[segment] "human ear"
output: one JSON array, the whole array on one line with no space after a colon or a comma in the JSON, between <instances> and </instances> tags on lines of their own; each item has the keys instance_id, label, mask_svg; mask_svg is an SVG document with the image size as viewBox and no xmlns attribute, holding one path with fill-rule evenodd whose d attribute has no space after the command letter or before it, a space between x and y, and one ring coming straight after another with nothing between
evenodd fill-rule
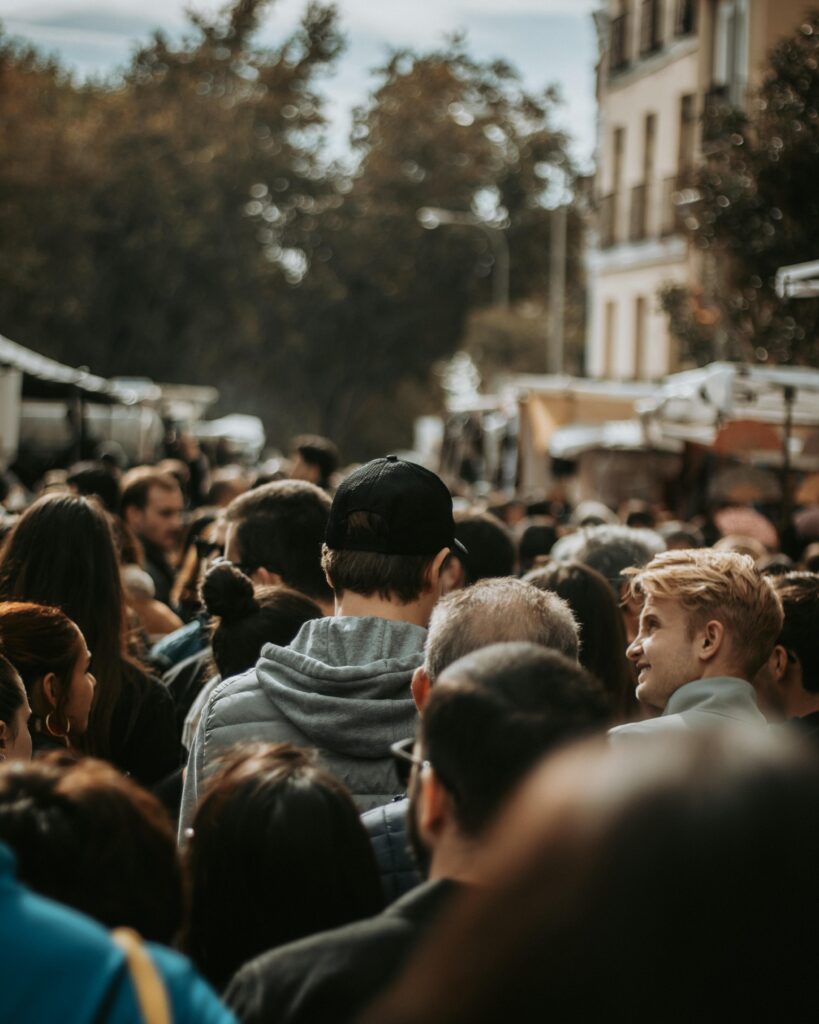
<instances>
[{"instance_id":1,"label":"human ear","mask_svg":"<svg viewBox=\"0 0 819 1024\"><path fill-rule=\"evenodd\" d=\"M466 575L463 564L459 558L453 555L447 559L442 569L441 576L442 585L441 590L444 595L456 590L463 589L466 585Z\"/></svg>"},{"instance_id":2,"label":"human ear","mask_svg":"<svg viewBox=\"0 0 819 1024\"><path fill-rule=\"evenodd\" d=\"M59 682L55 673L49 672L42 678L42 691L47 703L51 706L52 709L57 707L59 698Z\"/></svg>"},{"instance_id":3,"label":"human ear","mask_svg":"<svg viewBox=\"0 0 819 1024\"><path fill-rule=\"evenodd\" d=\"M700 658L704 660L710 660L717 655L721 648L724 638L724 625L718 620L713 619L708 621L703 629L700 647Z\"/></svg>"},{"instance_id":4,"label":"human ear","mask_svg":"<svg viewBox=\"0 0 819 1024\"><path fill-rule=\"evenodd\" d=\"M449 803L446 791L436 776L434 769L430 765L420 769L421 775L418 781L421 789L420 807L418 819L419 831L424 842L430 849L434 844L435 840L443 830L449 817L448 811Z\"/></svg>"},{"instance_id":5,"label":"human ear","mask_svg":"<svg viewBox=\"0 0 819 1024\"><path fill-rule=\"evenodd\" d=\"M774 647L768 662L769 669L775 681L778 683L782 682L788 670L788 655L786 649L780 644L774 645Z\"/></svg>"},{"instance_id":6,"label":"human ear","mask_svg":"<svg viewBox=\"0 0 819 1024\"><path fill-rule=\"evenodd\" d=\"M142 510L133 505L128 505L123 511L123 517L126 524L133 531L139 533L143 522L144 514Z\"/></svg>"},{"instance_id":7,"label":"human ear","mask_svg":"<svg viewBox=\"0 0 819 1024\"><path fill-rule=\"evenodd\" d=\"M431 682L423 666L420 666L414 671L411 682L411 690L414 702L419 712L422 712L428 698L431 685Z\"/></svg>"},{"instance_id":8,"label":"human ear","mask_svg":"<svg viewBox=\"0 0 819 1024\"><path fill-rule=\"evenodd\" d=\"M427 591L439 591L441 582L441 571L444 564L450 553L450 548L443 548L437 553L427 569L425 582Z\"/></svg>"}]
</instances>

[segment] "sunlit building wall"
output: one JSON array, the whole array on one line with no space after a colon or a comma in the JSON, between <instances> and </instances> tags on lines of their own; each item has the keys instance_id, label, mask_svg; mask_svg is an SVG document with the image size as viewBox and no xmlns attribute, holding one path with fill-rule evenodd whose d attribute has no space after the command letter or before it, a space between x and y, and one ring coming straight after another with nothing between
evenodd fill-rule
<instances>
[{"instance_id":1,"label":"sunlit building wall","mask_svg":"<svg viewBox=\"0 0 819 1024\"><path fill-rule=\"evenodd\" d=\"M653 379L680 368L680 358L658 301L658 291L666 284L697 284L703 266L681 231L683 218L696 215L691 173L708 149L709 139L703 137L703 115L709 104L744 105L765 72L769 48L799 25L810 4L793 0L609 0L595 15L600 46L597 88L598 105L596 194L596 237L588 256L590 306L586 364L590 376L623 379Z\"/></svg>"}]
</instances>

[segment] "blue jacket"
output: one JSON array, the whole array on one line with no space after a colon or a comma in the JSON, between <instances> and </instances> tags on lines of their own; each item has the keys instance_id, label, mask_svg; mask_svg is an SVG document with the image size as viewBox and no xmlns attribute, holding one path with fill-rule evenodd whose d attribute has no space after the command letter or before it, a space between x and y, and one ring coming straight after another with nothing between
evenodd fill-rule
<instances>
[{"instance_id":1,"label":"blue jacket","mask_svg":"<svg viewBox=\"0 0 819 1024\"><path fill-rule=\"evenodd\" d=\"M78 913L33 893L15 879L13 853L0 843L0 1020L35 1024L144 1024L123 952L101 925ZM235 1017L221 1003L184 957L154 945L148 948L168 991L174 1024L235 1024Z\"/></svg>"},{"instance_id":2,"label":"blue jacket","mask_svg":"<svg viewBox=\"0 0 819 1024\"><path fill-rule=\"evenodd\" d=\"M391 802L365 812L361 817L370 839L376 859L386 900L391 903L420 884L422 880L408 842L407 821L409 802L407 798L396 798Z\"/></svg>"},{"instance_id":3,"label":"blue jacket","mask_svg":"<svg viewBox=\"0 0 819 1024\"><path fill-rule=\"evenodd\" d=\"M206 616L199 616L156 642L150 650L149 659L156 667L159 672L163 673L188 658L204 650L207 646L207 632L206 628L207 620Z\"/></svg>"}]
</instances>

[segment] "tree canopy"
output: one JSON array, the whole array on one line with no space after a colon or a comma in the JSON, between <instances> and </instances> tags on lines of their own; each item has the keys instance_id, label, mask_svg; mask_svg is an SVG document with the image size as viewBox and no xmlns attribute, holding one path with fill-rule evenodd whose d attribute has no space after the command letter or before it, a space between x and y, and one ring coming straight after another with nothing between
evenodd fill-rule
<instances>
[{"instance_id":1,"label":"tree canopy","mask_svg":"<svg viewBox=\"0 0 819 1024\"><path fill-rule=\"evenodd\" d=\"M549 191L573 177L565 136L554 128L555 93L529 94L510 66L470 58L464 39L453 38L432 53L395 52L376 73L374 89L354 115L352 172L328 160L320 78L332 69L344 43L334 7L310 2L297 30L274 49L254 43L266 0L234 0L215 18L191 14L189 33L180 43L158 33L137 51L121 76L80 85L54 62L0 34L0 127L6 151L0 172L0 332L37 350L98 372L218 385L227 408L261 414L273 439L283 443L296 430L317 430L335 437L349 455L362 457L408 441L412 414L436 402L431 367L458 347L469 312L491 302L492 253L482 232L456 226L427 232L418 221L418 208L432 206L479 214L502 226L510 243L512 299L543 297L549 280ZM569 283L579 288L579 220L573 218Z\"/></svg>"},{"instance_id":2,"label":"tree canopy","mask_svg":"<svg viewBox=\"0 0 819 1024\"><path fill-rule=\"evenodd\" d=\"M670 288L662 298L674 332L683 343L686 355L700 362L717 354L751 361L816 365L819 354L819 299L780 301L773 290L778 267L819 258L819 192L816 188L816 168L819 157L819 12L813 12L794 35L781 43L771 52L770 69L747 115L728 107L719 108L706 126L709 154L696 182L700 197L685 220L696 247L704 254L704 287L692 290Z\"/></svg>"}]
</instances>

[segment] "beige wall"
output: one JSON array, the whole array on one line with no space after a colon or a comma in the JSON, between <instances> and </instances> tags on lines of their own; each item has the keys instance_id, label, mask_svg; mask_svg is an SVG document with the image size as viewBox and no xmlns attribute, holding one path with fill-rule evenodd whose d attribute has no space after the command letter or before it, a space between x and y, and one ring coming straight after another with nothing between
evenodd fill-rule
<instances>
[{"instance_id":1,"label":"beige wall","mask_svg":"<svg viewBox=\"0 0 819 1024\"><path fill-rule=\"evenodd\" d=\"M600 79L597 193L600 197L612 194L614 182L613 144L615 128L625 129L616 224L617 247L593 254L589 261L590 305L587 344L587 372L593 376L634 377L636 369L645 378L660 376L677 368L664 316L659 312L656 292L667 282L687 283L695 279L691 257L681 256L678 246L657 239L667 196L662 184L678 171L681 97L695 94L695 116L700 118L704 94L712 84L714 11L717 5L710 0L698 0L698 35L671 41L676 2L664 0L664 39L668 41L659 53L638 59L640 0L629 0L625 6L630 15L632 68L609 80L607 64L603 62ZM748 0L748 86L758 88L772 45L799 25L811 5L799 0ZM648 196L647 231L651 241L628 242L629 212L632 188L644 183L645 117L649 113L656 114L654 174ZM635 349L640 335L634 315L640 296L645 300L643 357L637 360ZM624 7L616 0L607 0L610 17L616 17ZM613 352L606 354L607 343L613 339Z\"/></svg>"},{"instance_id":2,"label":"beige wall","mask_svg":"<svg viewBox=\"0 0 819 1024\"><path fill-rule=\"evenodd\" d=\"M758 87L767 68L769 52L783 37L792 33L797 26L803 22L808 11L817 6L800 0L749 0L749 86Z\"/></svg>"},{"instance_id":3,"label":"beige wall","mask_svg":"<svg viewBox=\"0 0 819 1024\"><path fill-rule=\"evenodd\" d=\"M626 164L628 177L636 183L642 171L642 124L645 113L654 112L658 114L660 130L665 133L664 139L658 136L657 156L670 171L674 170L677 152L676 146L679 109L679 98L683 95L698 92L698 62L696 51L688 47L678 57L661 68L652 77L636 79L633 83L608 93L600 111L601 148L601 180L610 186L610 166L612 155L612 134L615 127L622 125L627 128Z\"/></svg>"},{"instance_id":4,"label":"beige wall","mask_svg":"<svg viewBox=\"0 0 819 1024\"><path fill-rule=\"evenodd\" d=\"M658 173L671 175L676 171L680 98L686 94L697 93L699 86L698 38L696 36L674 41L659 54L638 61L633 71L622 73L611 82L605 74L600 98L598 156L598 183L600 195L611 192L613 171L613 130L621 126L626 129L623 182L626 188L641 183L643 167L643 137L645 114L652 112L657 115L656 157ZM631 54L637 53L639 45L639 1L630 0L629 8L632 30ZM671 39L675 4L667 1L663 6L665 27L664 38ZM613 18L620 9L616 0L609 0L609 10Z\"/></svg>"},{"instance_id":5,"label":"beige wall","mask_svg":"<svg viewBox=\"0 0 819 1024\"><path fill-rule=\"evenodd\" d=\"M661 287L669 283L686 283L689 274L687 260L668 264L610 273L598 277L593 293L591 314L593 322L588 353L588 372L592 377L633 378L639 368L643 379L660 378L671 369L670 342L666 319L660 310L657 294ZM614 311L611 354L607 356L607 305ZM644 324L641 332L636 321L639 298L644 302ZM642 332L643 350L639 357L635 348Z\"/></svg>"},{"instance_id":6,"label":"beige wall","mask_svg":"<svg viewBox=\"0 0 819 1024\"><path fill-rule=\"evenodd\" d=\"M697 37L673 41L658 54L637 61L635 68L609 81L607 73L602 80L599 124L598 195L610 195L614 185L613 146L615 129L625 130L616 234L622 246L626 244L632 188L644 184L645 124L648 113L655 116L654 169L648 192L647 235L656 240L662 224L665 180L678 172L681 98L685 95L697 95L700 71ZM669 338L665 317L660 313L655 292L666 282L687 280L687 262L678 245L673 254L655 240L632 245L628 267L602 253L590 269L590 314L586 371L593 376L656 378L669 371ZM632 36L631 54L637 53L639 45L639 1L630 3ZM674 3L664 3L664 39L672 38ZM614 0L608 5L612 18L620 11L619 6ZM640 301L643 310L642 327L637 324Z\"/></svg>"},{"instance_id":7,"label":"beige wall","mask_svg":"<svg viewBox=\"0 0 819 1024\"><path fill-rule=\"evenodd\" d=\"M622 167L622 194L618 212L618 236L622 239L627 229L628 207L632 187L643 184L646 115L654 113L655 117L654 173L649 202L648 227L650 233L658 229L662 197L661 182L677 172L681 100L684 95L697 93L698 61L696 51L689 46L681 56L667 63L652 76L639 78L608 93L600 110L600 168L598 180L599 195L612 193L614 182L613 140L616 128L624 128L625 134Z\"/></svg>"}]
</instances>

